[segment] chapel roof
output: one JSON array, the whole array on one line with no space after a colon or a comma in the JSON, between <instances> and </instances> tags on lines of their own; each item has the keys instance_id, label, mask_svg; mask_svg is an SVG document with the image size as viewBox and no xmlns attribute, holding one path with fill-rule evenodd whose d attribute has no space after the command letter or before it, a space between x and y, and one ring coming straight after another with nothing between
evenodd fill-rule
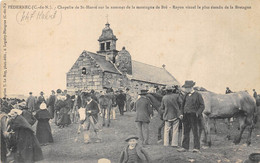
<instances>
[{"instance_id":1,"label":"chapel roof","mask_svg":"<svg viewBox=\"0 0 260 163\"><path fill-rule=\"evenodd\" d=\"M180 85L180 84L176 79L176 78L169 73L165 68L161 68L151 65L147 64L137 61L132 60L132 75L129 75L128 77L133 80L141 81L158 84L169 85L167 84L174 85ZM86 51L87 54L96 61L96 62L101 68L104 72L109 72L113 73L122 74L119 71L112 62L108 61L107 61L105 56L90 52Z\"/></svg>"}]
</instances>

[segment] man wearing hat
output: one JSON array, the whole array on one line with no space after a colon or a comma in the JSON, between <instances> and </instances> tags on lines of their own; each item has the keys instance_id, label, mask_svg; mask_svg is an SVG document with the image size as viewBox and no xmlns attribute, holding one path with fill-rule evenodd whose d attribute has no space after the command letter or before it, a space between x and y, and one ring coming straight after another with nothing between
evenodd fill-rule
<instances>
[{"instance_id":1,"label":"man wearing hat","mask_svg":"<svg viewBox=\"0 0 260 163\"><path fill-rule=\"evenodd\" d=\"M48 101L48 107L51 117L52 120L54 117L54 107L56 99L55 91L53 90L51 91L52 93L49 98Z\"/></svg>"},{"instance_id":2,"label":"man wearing hat","mask_svg":"<svg viewBox=\"0 0 260 163\"><path fill-rule=\"evenodd\" d=\"M82 93L79 91L75 91L75 96L73 104L72 115L72 123L77 123L79 117L78 110L81 106L82 104L80 94Z\"/></svg>"},{"instance_id":3,"label":"man wearing hat","mask_svg":"<svg viewBox=\"0 0 260 163\"><path fill-rule=\"evenodd\" d=\"M145 162L149 163L151 161L150 157L146 151L138 144L138 137L134 135L131 135L127 137L125 141L129 143L128 144L121 153L119 161L119 163L136 163Z\"/></svg>"},{"instance_id":4,"label":"man wearing hat","mask_svg":"<svg viewBox=\"0 0 260 163\"><path fill-rule=\"evenodd\" d=\"M116 102L118 106L120 113L120 115L123 115L124 113L124 106L126 101L126 97L123 93L123 89L122 91L120 88L119 93L116 98Z\"/></svg>"},{"instance_id":5,"label":"man wearing hat","mask_svg":"<svg viewBox=\"0 0 260 163\"><path fill-rule=\"evenodd\" d=\"M33 112L35 109L35 103L36 99L35 98L32 94L32 92L29 92L29 96L26 101L26 106L30 112Z\"/></svg>"},{"instance_id":6,"label":"man wearing hat","mask_svg":"<svg viewBox=\"0 0 260 163\"><path fill-rule=\"evenodd\" d=\"M135 111L136 109L136 118L135 122L137 123L138 132L140 140L142 141L143 145L148 145L149 133L149 126L150 120L153 115L153 109L150 101L145 95L147 94L147 90L141 90L139 94L140 95L139 100L138 98L135 104L134 109Z\"/></svg>"},{"instance_id":7,"label":"man wearing hat","mask_svg":"<svg viewBox=\"0 0 260 163\"><path fill-rule=\"evenodd\" d=\"M253 91L253 97L256 99L258 95L256 91L255 90L254 88Z\"/></svg>"},{"instance_id":8,"label":"man wearing hat","mask_svg":"<svg viewBox=\"0 0 260 163\"><path fill-rule=\"evenodd\" d=\"M226 91L225 94L228 94L233 92L228 88L230 87L226 87Z\"/></svg>"},{"instance_id":9,"label":"man wearing hat","mask_svg":"<svg viewBox=\"0 0 260 163\"><path fill-rule=\"evenodd\" d=\"M179 121L179 117L183 117L181 115L181 104L182 102L178 94L172 94L173 88L172 86L167 86L166 89L166 94L162 99L160 110L160 111L163 115L163 120L165 121L164 134L164 146L169 146L170 138L169 140L169 135L172 135L172 139L171 146L176 147L178 146L178 135ZM170 130L172 129L172 134L170 134Z\"/></svg>"},{"instance_id":10,"label":"man wearing hat","mask_svg":"<svg viewBox=\"0 0 260 163\"><path fill-rule=\"evenodd\" d=\"M181 111L182 111L183 116L184 136L182 144L182 148L177 151L182 152L184 152L189 150L190 135L190 131L192 130L194 139L194 147L193 152L199 152L200 146L200 142L198 132L198 128L199 122L202 117L202 113L205 107L204 102L202 96L198 92L193 89L195 82L188 80L189 81L185 81L185 83L183 86L185 90L186 94L184 98Z\"/></svg>"},{"instance_id":11,"label":"man wearing hat","mask_svg":"<svg viewBox=\"0 0 260 163\"><path fill-rule=\"evenodd\" d=\"M127 88L126 89L126 93L125 94L126 98L126 102L125 107L126 107L126 111L131 111L130 104L132 100L132 98L129 91L131 89Z\"/></svg>"},{"instance_id":12,"label":"man wearing hat","mask_svg":"<svg viewBox=\"0 0 260 163\"><path fill-rule=\"evenodd\" d=\"M98 143L101 142L101 138L99 136L99 130L97 126L98 121L98 117L99 109L97 102L92 99L90 93L86 93L88 94L85 94L86 98L86 103L84 105L86 116L86 121L85 119L86 127L84 131L84 143L90 143L90 127L91 125L93 129L96 137L96 141L94 142Z\"/></svg>"}]
</instances>

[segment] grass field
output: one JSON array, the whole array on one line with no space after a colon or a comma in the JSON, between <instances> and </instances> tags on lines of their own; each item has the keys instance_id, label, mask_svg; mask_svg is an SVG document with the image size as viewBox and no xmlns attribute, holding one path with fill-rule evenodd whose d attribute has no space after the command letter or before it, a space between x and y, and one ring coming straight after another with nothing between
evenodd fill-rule
<instances>
[{"instance_id":1,"label":"grass field","mask_svg":"<svg viewBox=\"0 0 260 163\"><path fill-rule=\"evenodd\" d=\"M61 162L92 163L96 163L101 158L106 158L111 160L111 162L118 162L119 157L121 152L126 145L125 138L131 134L136 134L135 119L135 112L128 112L123 116L118 115L116 120L112 120L111 127L109 128L103 128L101 132L102 142L100 143L83 144L83 134L77 134L77 130L78 124L73 124L66 128L60 129L52 123L51 124L55 143L42 147L45 159L41 163L50 162L57 163ZM158 116L156 116L151 120L150 127L150 145L144 148L148 151L154 163L165 162L166 163L191 162L202 162L206 163L227 162L238 163L248 158L248 155L254 152L260 152L260 129L255 129L252 134L252 146L245 146L247 131L243 134L243 139L239 145L234 145L231 140L226 139L227 128L221 119L217 122L218 134L212 133L212 147L207 149L201 149L201 153L194 153L190 152L180 153L175 149L170 147L165 147L161 144L157 144L157 128L161 122ZM238 134L237 125L234 121L232 129L232 138Z\"/></svg>"}]
</instances>

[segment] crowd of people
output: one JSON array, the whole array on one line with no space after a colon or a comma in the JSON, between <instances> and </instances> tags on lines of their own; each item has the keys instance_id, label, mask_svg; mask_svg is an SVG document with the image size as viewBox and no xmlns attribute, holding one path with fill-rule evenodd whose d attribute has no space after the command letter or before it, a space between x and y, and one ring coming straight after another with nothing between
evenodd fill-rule
<instances>
[{"instance_id":1,"label":"crowd of people","mask_svg":"<svg viewBox=\"0 0 260 163\"><path fill-rule=\"evenodd\" d=\"M67 90L62 91L61 89L53 90L46 100L44 96L44 92L40 92L40 97L33 96L33 92L29 92L29 96L26 100L1 98L1 112L0 116L1 124L1 161L5 163L8 155L13 154L14 162L35 162L43 159L41 147L54 142L51 129L50 120L57 125L61 129L67 127L72 123L79 123L78 134L83 130L84 143L91 143L90 132L92 129L95 134L96 143L102 142L99 131L98 121L100 116L102 117L102 127L110 127L110 120L116 120L116 109L122 117L126 111L136 111L136 116L135 120L137 128L137 135L130 135L126 140L128 143L127 147L122 151L120 158L120 162L140 162L141 160L149 162L150 158L148 153L142 148L149 145L149 125L154 115L154 110L158 111L162 122L158 129L158 143L163 142L163 146L171 146L175 148L180 152L185 152L189 150L190 144L190 132L193 131L193 147L192 152L200 153L200 143L198 129L201 122L202 114L205 106L201 94L194 90L195 82L191 81L186 81L182 87L169 85L161 89L155 88L151 88L148 90L140 90L137 97L130 96L129 89L124 90L120 89L115 91L111 88L107 88L99 92L92 90L88 92L82 91L76 91L73 95L69 95ZM157 94L156 100L158 104L147 94L152 93ZM225 94L232 93L228 86ZM31 127L38 121L36 127L36 131ZM161 132L164 127L163 138ZM253 95L257 97L255 90Z\"/></svg>"},{"instance_id":2,"label":"crowd of people","mask_svg":"<svg viewBox=\"0 0 260 163\"><path fill-rule=\"evenodd\" d=\"M110 118L115 121L116 117L116 109L118 108L121 116L125 111L130 109L131 96L126 93L130 90L127 88L125 93L121 90L114 91L112 88L97 92L91 90L90 92L76 91L74 95L69 95L66 90L57 89L56 91L52 90L51 95L46 99L42 91L38 97L34 96L32 92L29 92L29 96L26 100L22 99L22 100L15 98L2 98L1 101L1 154L1 162L7 162L7 156L12 155L15 162L35 162L43 159L41 148L40 146L45 146L54 142L51 129L50 122L55 123L60 129L67 127L72 123L79 123L81 127L83 124L84 138L84 143L90 143L90 128L93 128L97 138L96 142L101 142L99 135L97 124L99 115L103 116L103 126L109 127L110 123ZM35 132L32 127L38 120ZM80 113L85 116L80 117Z\"/></svg>"}]
</instances>

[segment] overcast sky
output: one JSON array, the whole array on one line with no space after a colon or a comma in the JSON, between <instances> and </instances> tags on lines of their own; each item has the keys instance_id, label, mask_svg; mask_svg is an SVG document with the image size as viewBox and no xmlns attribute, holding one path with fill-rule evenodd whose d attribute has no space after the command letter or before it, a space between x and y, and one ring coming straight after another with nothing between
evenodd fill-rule
<instances>
[{"instance_id":1,"label":"overcast sky","mask_svg":"<svg viewBox=\"0 0 260 163\"><path fill-rule=\"evenodd\" d=\"M7 94L28 94L29 91L33 91L36 96L41 91L46 91L49 95L50 90L59 88L66 89L66 74L77 59L83 50L94 52L98 51L99 45L97 40L105 26L107 13L111 27L118 39L117 44L117 50L121 50L124 45L130 53L133 60L139 61L156 66L161 67L164 63L167 69L179 82L183 84L185 80L194 80L198 86L202 86L212 91L219 93L224 93L227 86L236 91L248 89L251 92L254 87L260 94L260 12L260 8L252 2L237 1L236 4L254 6L251 10L188 10L122 10L118 9L114 10L58 10L57 17L63 16L59 24L59 19L51 21L33 21L21 24L17 24L17 13L22 10L8 10L7 28L8 54L7 59L8 63ZM207 3L198 1L194 2L190 1L190 4L208 5ZM147 2L139 5L155 5L160 3L158 2L153 4ZM174 5L184 5L186 4L175 1ZM215 5L222 4L221 1L215 1ZM137 5L133 2L128 2L129 5ZM118 3L116 5L126 5L123 0L122 4ZM231 1L225 3L235 5Z\"/></svg>"}]
</instances>

